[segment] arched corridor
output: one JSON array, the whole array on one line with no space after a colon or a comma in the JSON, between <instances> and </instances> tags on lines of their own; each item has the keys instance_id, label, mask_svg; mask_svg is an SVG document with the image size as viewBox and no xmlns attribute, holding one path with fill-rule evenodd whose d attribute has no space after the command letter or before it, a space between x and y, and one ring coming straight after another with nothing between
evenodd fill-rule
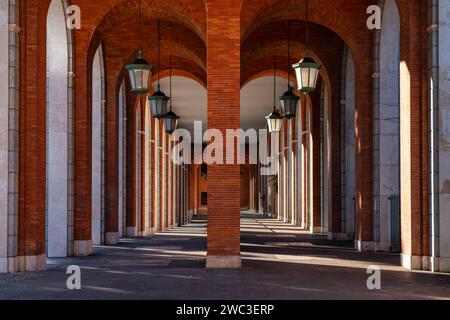
<instances>
[{"instance_id":1,"label":"arched corridor","mask_svg":"<svg viewBox=\"0 0 450 320\"><path fill-rule=\"evenodd\" d=\"M368 294L361 285L368 266L379 265L392 285L375 298L427 298L419 289L402 296L399 285L404 277L421 286L442 276L442 285L433 287L429 298L450 297L450 216L449 186L450 146L450 93L448 48L450 44L445 16L450 12L450 5L444 1L366 0L362 1L252 0L114 1L64 0L6 1L0 3L0 273L36 272L36 285L74 263L88 273L89 297L128 297L162 298L143 290L142 275L150 277L155 291L168 284L167 297L188 297L189 291L198 290L198 297L236 299L253 290L257 299L265 290L274 289L274 297L305 298L308 294L331 298L331 289L342 281L349 282L348 297ZM222 295L201 287L209 282L225 286ZM314 269L330 278L330 284L318 284ZM5 282L12 293L33 297L32 290L24 292ZM184 278L183 289L177 294L173 278ZM114 273L117 287L105 287L105 280ZM242 291L231 294L235 283L242 284ZM373 16L380 28L369 27ZM188 282L188 278L200 280L198 286ZM58 294L47 290L48 299Z\"/></svg>"}]
</instances>

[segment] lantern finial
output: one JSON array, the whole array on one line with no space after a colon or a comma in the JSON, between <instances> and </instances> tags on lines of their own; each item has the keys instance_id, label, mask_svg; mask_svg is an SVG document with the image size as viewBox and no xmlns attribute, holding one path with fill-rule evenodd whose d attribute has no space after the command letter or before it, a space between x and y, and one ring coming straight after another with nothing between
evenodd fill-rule
<instances>
[{"instance_id":1,"label":"lantern finial","mask_svg":"<svg viewBox=\"0 0 450 320\"><path fill-rule=\"evenodd\" d=\"M305 57L298 63L293 65L294 70L295 68L298 87L298 91L303 93L308 94L312 92L316 89L317 82L321 65L316 63L313 59L308 56L309 44L309 9L308 0L306 0L306 48Z\"/></svg>"},{"instance_id":2,"label":"lantern finial","mask_svg":"<svg viewBox=\"0 0 450 320\"><path fill-rule=\"evenodd\" d=\"M131 64L126 65L125 68L127 69L129 77L131 84L131 92L137 95L144 95L149 92L150 80L152 72L152 67L148 63L143 57L141 43L141 0L139 3L138 28L138 35L139 33L138 42L138 51L136 60Z\"/></svg>"}]
</instances>

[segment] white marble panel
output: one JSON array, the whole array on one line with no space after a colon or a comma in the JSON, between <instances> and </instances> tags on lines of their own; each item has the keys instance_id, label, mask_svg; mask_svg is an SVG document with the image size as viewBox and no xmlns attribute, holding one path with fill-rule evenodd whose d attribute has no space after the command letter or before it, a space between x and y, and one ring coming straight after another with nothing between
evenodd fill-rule
<instances>
[{"instance_id":1,"label":"white marble panel","mask_svg":"<svg viewBox=\"0 0 450 320\"><path fill-rule=\"evenodd\" d=\"M100 245L102 232L101 227L101 220L102 202L101 198L102 188L102 136L102 93L101 56L99 50L97 50L93 64L92 87L92 240L94 245Z\"/></svg>"},{"instance_id":2,"label":"white marble panel","mask_svg":"<svg viewBox=\"0 0 450 320\"><path fill-rule=\"evenodd\" d=\"M7 272L8 240L8 139L8 123L9 105L8 101L9 97L9 48L8 17L8 1L1 1L0 4L0 272Z\"/></svg>"},{"instance_id":3,"label":"white marble panel","mask_svg":"<svg viewBox=\"0 0 450 320\"><path fill-rule=\"evenodd\" d=\"M384 5L383 22L380 39L380 98L378 126L379 126L379 154L376 165L379 170L376 170L377 176L374 177L379 182L380 237L379 239L381 244L389 244L391 240L391 228L390 205L389 196L400 194L399 177L400 164L399 133L400 121L399 123L400 111L399 91L400 89L399 77L400 67L399 57L400 35L400 19L395 0L386 0ZM381 245L380 250L389 250L389 245Z\"/></svg>"},{"instance_id":4,"label":"white marble panel","mask_svg":"<svg viewBox=\"0 0 450 320\"><path fill-rule=\"evenodd\" d=\"M48 96L47 109L48 116L47 127L48 133L47 142L48 147L47 170L48 175L47 198L48 235L47 242L47 256L52 257L67 257L68 201L68 108L68 64L67 37L65 25L65 17L61 0L53 0L50 5L47 20L47 78Z\"/></svg>"},{"instance_id":5,"label":"white marble panel","mask_svg":"<svg viewBox=\"0 0 450 320\"><path fill-rule=\"evenodd\" d=\"M440 257L445 260L450 258L450 164L450 57L449 53L450 47L450 1L439 1L439 119L440 117L439 130L440 135L439 144L439 185L440 189L439 212L439 218L440 232L439 236L440 250ZM441 270L445 267L441 262ZM450 269L440 271L450 271Z\"/></svg>"}]
</instances>

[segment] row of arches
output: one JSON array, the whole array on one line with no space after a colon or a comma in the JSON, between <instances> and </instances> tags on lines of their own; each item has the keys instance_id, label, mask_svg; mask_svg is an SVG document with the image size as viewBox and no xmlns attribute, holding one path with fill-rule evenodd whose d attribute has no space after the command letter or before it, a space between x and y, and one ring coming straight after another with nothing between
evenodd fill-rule
<instances>
[{"instance_id":1,"label":"row of arches","mask_svg":"<svg viewBox=\"0 0 450 320\"><path fill-rule=\"evenodd\" d=\"M83 29L69 33L63 26L65 1L40 1L32 13L21 0L15 9L21 25L13 37L8 38L8 47L14 47L22 64L16 71L20 84L9 88L9 97L17 91L19 111L8 103L8 110L20 120L4 134L17 139L11 146L1 146L8 156L7 182L6 213L2 217L8 227L3 229L4 257L23 257L25 270L43 264L43 255L90 255L92 243L116 243L120 235L137 235L172 225L176 221L167 211L174 213L177 205L187 214L188 168L174 168L167 159L170 143L158 124L148 117L148 107L128 94L122 66L134 56L138 35L127 32L136 22L137 1L100 2L83 17ZM366 16L352 12L363 12L372 1L321 1L311 3L312 32L315 36L310 49L324 67L320 90L302 103L297 120L286 124L280 138L283 148L277 187L262 177L254 190L265 195L266 203L259 201L259 207L287 221L339 239L355 238L359 250L391 250L394 225L392 201L400 201L403 264L412 268L425 268L430 254L430 240L437 247L437 232L427 235L438 217L433 206L427 207L429 197L441 202L442 177L429 179L429 167L443 155L436 156L437 146L428 144L427 121L436 126L427 113L429 102L426 53L426 16L429 9L423 1L380 1L384 14L382 30L374 33L364 28ZM214 1L189 0L181 5L171 2L154 4L144 1L147 33L145 52L151 62L155 60L150 50L155 44L154 21L162 18L166 49L160 73L166 72L169 56L176 56L178 75L200 83L207 103L208 126L217 128L238 127L242 121L240 93L264 78L274 54L269 45L273 44L277 52L284 52L285 22L293 21L295 57L304 54L302 23L305 18L298 1L230 1L225 8ZM238 214L240 210L239 183L240 168L211 166L207 188L222 196L208 198L208 213L213 219L209 221L208 254L239 256ZM276 52L281 76L292 62ZM93 5L89 0L70 1L87 11ZM150 200L162 195L182 201L163 200L155 203ZM173 176L183 183L183 188L175 192ZM142 215L150 209L158 210L162 215ZM231 31L224 37L219 30L225 27ZM224 103L227 107L228 117L222 115ZM8 54L8 68L15 68ZM219 231L231 239L225 242ZM439 113L433 103L432 114ZM427 219L429 210L434 219Z\"/></svg>"}]
</instances>

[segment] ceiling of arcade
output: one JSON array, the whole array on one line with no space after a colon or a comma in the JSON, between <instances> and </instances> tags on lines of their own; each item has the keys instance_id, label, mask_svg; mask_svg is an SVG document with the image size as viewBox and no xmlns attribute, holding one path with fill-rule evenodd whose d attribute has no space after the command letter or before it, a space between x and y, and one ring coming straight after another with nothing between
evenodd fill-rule
<instances>
[{"instance_id":1,"label":"ceiling of arcade","mask_svg":"<svg viewBox=\"0 0 450 320\"><path fill-rule=\"evenodd\" d=\"M241 85L245 85L261 76L267 76L267 72L273 67L273 57L276 56L278 69L284 72L288 71L290 65L298 61L305 54L305 2L301 0L242 0L241 11ZM206 88L207 47L206 43L207 23L207 7L204 0L142 0L143 13L142 43L145 57L152 65L156 66L157 20L161 20L161 77L168 76L169 58L171 56L175 75L191 78ZM309 0L309 15L312 23L310 28L310 54L324 66L322 74L326 82L332 84L334 79L340 79L342 52L345 43L350 48L356 61L359 57L370 61L371 51L366 49L372 45L372 33L365 26L367 17L365 13L368 6L378 1L372 0ZM79 5L83 13L83 32L87 34L85 39L89 39L90 45L96 47L103 41L106 59L113 59L115 63L127 64L135 57L139 34L137 27L139 0L74 0L70 3ZM291 21L291 61L287 60L288 20ZM256 86L251 86L256 90L264 90Z\"/></svg>"}]
</instances>

